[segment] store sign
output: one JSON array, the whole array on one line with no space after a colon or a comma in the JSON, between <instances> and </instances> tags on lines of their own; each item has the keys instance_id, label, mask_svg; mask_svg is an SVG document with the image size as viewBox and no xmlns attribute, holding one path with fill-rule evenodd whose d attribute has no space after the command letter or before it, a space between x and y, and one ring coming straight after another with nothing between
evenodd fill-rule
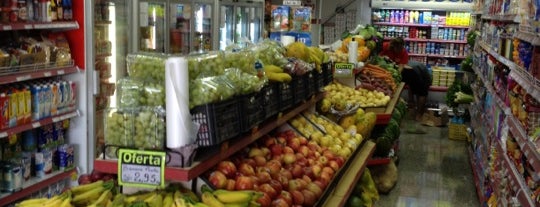
<instances>
[{"instance_id":1,"label":"store sign","mask_svg":"<svg viewBox=\"0 0 540 207\"><path fill-rule=\"evenodd\" d=\"M127 149L119 149L118 172L118 180L120 185L128 186L153 188L158 187L164 187L165 181L164 177L166 156L166 152L150 151L146 151Z\"/></svg>"},{"instance_id":2,"label":"store sign","mask_svg":"<svg viewBox=\"0 0 540 207\"><path fill-rule=\"evenodd\" d=\"M339 78L352 78L354 77L354 73L353 73L355 68L355 64L351 63L335 63L334 66L334 77Z\"/></svg>"}]
</instances>

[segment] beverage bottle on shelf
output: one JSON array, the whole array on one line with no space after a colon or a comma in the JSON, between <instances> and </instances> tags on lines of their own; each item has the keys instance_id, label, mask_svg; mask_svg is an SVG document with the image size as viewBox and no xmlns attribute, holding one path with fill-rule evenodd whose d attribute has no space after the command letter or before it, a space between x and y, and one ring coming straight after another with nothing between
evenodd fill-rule
<instances>
[{"instance_id":1,"label":"beverage bottle on shelf","mask_svg":"<svg viewBox=\"0 0 540 207\"><path fill-rule=\"evenodd\" d=\"M55 0L50 0L49 6L48 9L49 9L48 12L48 19L49 17L51 21L56 21L58 20L57 16L58 18L57 11L57 6Z\"/></svg>"},{"instance_id":2,"label":"beverage bottle on shelf","mask_svg":"<svg viewBox=\"0 0 540 207\"><path fill-rule=\"evenodd\" d=\"M57 20L59 20L59 21L64 19L63 16L64 18L63 9L63 1L61 0L56 0L56 6L57 4L56 10L57 16Z\"/></svg>"},{"instance_id":3,"label":"beverage bottle on shelf","mask_svg":"<svg viewBox=\"0 0 540 207\"><path fill-rule=\"evenodd\" d=\"M395 14L394 10L391 10L390 13L390 18L389 18L391 23L394 23L395 21Z\"/></svg>"},{"instance_id":4,"label":"beverage bottle on shelf","mask_svg":"<svg viewBox=\"0 0 540 207\"><path fill-rule=\"evenodd\" d=\"M414 11L413 22L414 23L418 23L419 13L418 11Z\"/></svg>"},{"instance_id":5,"label":"beverage bottle on shelf","mask_svg":"<svg viewBox=\"0 0 540 207\"><path fill-rule=\"evenodd\" d=\"M400 10L398 13L398 22L400 23L404 23L404 14L403 10Z\"/></svg>"},{"instance_id":6,"label":"beverage bottle on shelf","mask_svg":"<svg viewBox=\"0 0 540 207\"><path fill-rule=\"evenodd\" d=\"M390 22L390 10L385 10L385 16L384 14L385 17L384 22Z\"/></svg>"},{"instance_id":7,"label":"beverage bottle on shelf","mask_svg":"<svg viewBox=\"0 0 540 207\"><path fill-rule=\"evenodd\" d=\"M419 12L418 21L419 24L423 24L423 12Z\"/></svg>"},{"instance_id":8,"label":"beverage bottle on shelf","mask_svg":"<svg viewBox=\"0 0 540 207\"><path fill-rule=\"evenodd\" d=\"M409 23L409 12L407 9L404 14L404 18L403 22L405 23Z\"/></svg>"}]
</instances>

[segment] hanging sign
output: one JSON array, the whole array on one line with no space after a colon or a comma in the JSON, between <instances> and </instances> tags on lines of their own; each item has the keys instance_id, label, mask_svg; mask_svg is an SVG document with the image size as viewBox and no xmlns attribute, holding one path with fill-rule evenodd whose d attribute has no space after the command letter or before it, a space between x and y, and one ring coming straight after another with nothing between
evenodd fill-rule
<instances>
[{"instance_id":1,"label":"hanging sign","mask_svg":"<svg viewBox=\"0 0 540 207\"><path fill-rule=\"evenodd\" d=\"M165 183L164 175L165 169L166 153L159 151L145 151L129 149L119 149L118 172L118 181L120 185L128 186L153 188L158 187L164 187Z\"/></svg>"},{"instance_id":2,"label":"hanging sign","mask_svg":"<svg viewBox=\"0 0 540 207\"><path fill-rule=\"evenodd\" d=\"M300 6L302 5L302 1L300 0L284 0L283 3L283 5L294 6Z\"/></svg>"},{"instance_id":3,"label":"hanging sign","mask_svg":"<svg viewBox=\"0 0 540 207\"><path fill-rule=\"evenodd\" d=\"M355 68L355 64L351 63L335 63L334 66L334 77L339 78L352 78L354 77L354 73L353 72Z\"/></svg>"}]
</instances>

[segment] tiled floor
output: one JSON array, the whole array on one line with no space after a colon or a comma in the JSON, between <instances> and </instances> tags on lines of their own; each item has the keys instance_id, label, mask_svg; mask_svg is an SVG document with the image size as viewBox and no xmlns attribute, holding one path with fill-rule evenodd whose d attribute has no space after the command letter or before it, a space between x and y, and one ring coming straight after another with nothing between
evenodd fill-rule
<instances>
[{"instance_id":1,"label":"tiled floor","mask_svg":"<svg viewBox=\"0 0 540 207\"><path fill-rule=\"evenodd\" d=\"M467 143L464 141L454 141L448 139L448 127L425 127L427 134L410 134L406 132L406 126L414 122L410 120L403 120L402 131L400 138L400 145L398 171L398 180L396 185L388 195L381 195L380 200L375 203L375 207L480 207L474 184L474 182L467 151Z\"/></svg>"}]
</instances>

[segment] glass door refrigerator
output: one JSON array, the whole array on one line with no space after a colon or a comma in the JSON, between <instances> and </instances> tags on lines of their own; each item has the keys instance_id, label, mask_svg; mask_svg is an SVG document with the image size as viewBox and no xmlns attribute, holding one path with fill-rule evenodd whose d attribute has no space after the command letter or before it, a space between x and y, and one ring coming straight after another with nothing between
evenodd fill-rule
<instances>
[{"instance_id":1,"label":"glass door refrigerator","mask_svg":"<svg viewBox=\"0 0 540 207\"><path fill-rule=\"evenodd\" d=\"M242 46L248 41L255 43L262 39L263 33L264 10L265 0L220 0L219 5L219 49L224 50L228 45L235 44Z\"/></svg>"},{"instance_id":2,"label":"glass door refrigerator","mask_svg":"<svg viewBox=\"0 0 540 207\"><path fill-rule=\"evenodd\" d=\"M89 70L91 78L89 88L94 89L90 91L89 97L93 97L93 104L89 104L89 113L95 114L93 119L88 119L89 139L96 144L94 156L100 155L103 151L104 139L104 115L107 108L116 107L116 83L118 79L125 76L126 72L126 54L132 49L129 44L130 40L129 29L131 22L130 16L132 12L132 1L126 0L94 0L91 8L86 13L87 22L92 22L93 34L91 38L92 51L87 51L90 55L89 61L92 61L94 68Z\"/></svg>"}]
</instances>

